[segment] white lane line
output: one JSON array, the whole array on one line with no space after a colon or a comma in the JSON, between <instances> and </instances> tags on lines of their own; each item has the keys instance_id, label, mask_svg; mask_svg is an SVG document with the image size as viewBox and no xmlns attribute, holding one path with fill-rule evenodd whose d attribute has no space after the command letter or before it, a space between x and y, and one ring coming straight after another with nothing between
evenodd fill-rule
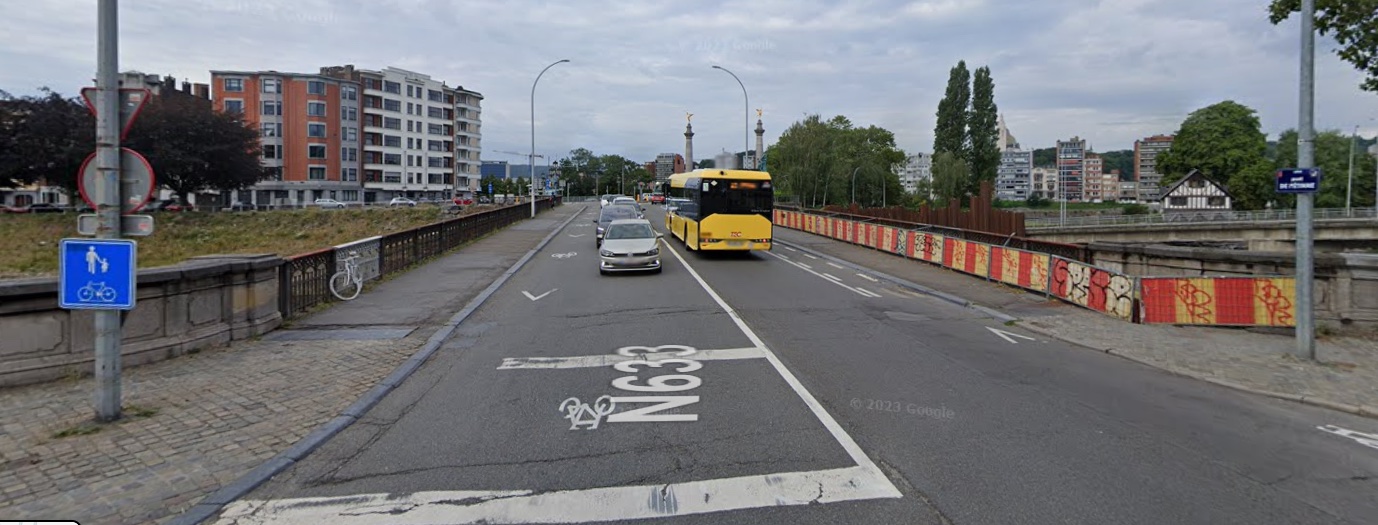
<instances>
[{"instance_id":1,"label":"white lane line","mask_svg":"<svg viewBox=\"0 0 1378 525\"><path fill-rule=\"evenodd\" d=\"M776 256L785 260L789 260L789 257L784 255L779 255L777 254Z\"/></svg>"},{"instance_id":2,"label":"white lane line","mask_svg":"<svg viewBox=\"0 0 1378 525\"><path fill-rule=\"evenodd\" d=\"M894 487L877 484L874 467L851 467L837 469L748 476L668 484L608 487L538 493L529 490L509 491L432 491L401 495L383 493L328 497L297 498L265 501L236 501L226 506L217 524L232 525L271 524L284 525L371 525L382 522L399 525L446 524L576 523L685 516L733 510L900 497Z\"/></svg>"},{"instance_id":3,"label":"white lane line","mask_svg":"<svg viewBox=\"0 0 1378 525\"><path fill-rule=\"evenodd\" d=\"M675 354L649 354L639 357L628 357L614 354L566 357L535 357L505 358L497 370L524 369L544 369L589 368L611 366L619 362L634 360L648 360L653 361L665 358L674 358ZM727 360L764 358L765 355L760 348L749 347L745 348L699 350L692 358L697 361L708 360Z\"/></svg>"},{"instance_id":4,"label":"white lane line","mask_svg":"<svg viewBox=\"0 0 1378 525\"><path fill-rule=\"evenodd\" d=\"M828 265L833 267L837 269L841 269L845 270L846 269L842 266L832 262L827 262Z\"/></svg>"},{"instance_id":5,"label":"white lane line","mask_svg":"<svg viewBox=\"0 0 1378 525\"><path fill-rule=\"evenodd\" d=\"M700 285L729 315L742 332L758 347L766 354L766 358L822 423L859 466L871 473L874 483L883 484L884 493L894 498L902 497L900 492L870 459L860 447L815 398L783 364L779 359L749 327L736 311L729 306L687 262L676 250L670 248L671 253L678 259L688 272Z\"/></svg>"},{"instance_id":6,"label":"white lane line","mask_svg":"<svg viewBox=\"0 0 1378 525\"><path fill-rule=\"evenodd\" d=\"M863 273L857 273L856 275L870 281L878 283L880 281L879 280Z\"/></svg>"},{"instance_id":7,"label":"white lane line","mask_svg":"<svg viewBox=\"0 0 1378 525\"><path fill-rule=\"evenodd\" d=\"M813 270L805 264L787 260L785 260L786 263L800 268L807 272L823 279L828 282L835 284L865 297L872 297L844 283L840 282L840 280L829 279L822 274ZM774 256L783 260L783 256L778 255L771 252L764 252L770 255Z\"/></svg>"},{"instance_id":8,"label":"white lane line","mask_svg":"<svg viewBox=\"0 0 1378 525\"><path fill-rule=\"evenodd\" d=\"M880 298L880 295L860 287L856 287L857 290L862 293L870 296L874 298Z\"/></svg>"},{"instance_id":9,"label":"white lane line","mask_svg":"<svg viewBox=\"0 0 1378 525\"><path fill-rule=\"evenodd\" d=\"M837 282L841 282L841 279L837 277L827 273L823 273L822 275L827 278Z\"/></svg>"},{"instance_id":10,"label":"white lane line","mask_svg":"<svg viewBox=\"0 0 1378 525\"><path fill-rule=\"evenodd\" d=\"M804 256L809 258L817 260L819 258L817 257L807 253L804 253Z\"/></svg>"},{"instance_id":11,"label":"white lane line","mask_svg":"<svg viewBox=\"0 0 1378 525\"><path fill-rule=\"evenodd\" d=\"M795 249L787 246L781 246L785 249L789 251L793 251L796 252L799 251Z\"/></svg>"}]
</instances>

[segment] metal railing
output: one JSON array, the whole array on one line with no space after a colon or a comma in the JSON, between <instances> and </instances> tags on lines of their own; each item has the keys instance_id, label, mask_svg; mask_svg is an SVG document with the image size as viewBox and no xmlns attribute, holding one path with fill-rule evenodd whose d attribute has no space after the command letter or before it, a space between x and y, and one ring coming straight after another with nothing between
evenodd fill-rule
<instances>
[{"instance_id":1,"label":"metal railing","mask_svg":"<svg viewBox=\"0 0 1378 525\"><path fill-rule=\"evenodd\" d=\"M1231 222L1292 221L1296 219L1295 209L1278 209L1276 210L1242 211L1227 210L1215 211L1174 211L1137 215L1102 215L1069 217L1064 221L1055 217L1026 218L1026 227L1031 230L1070 227L1164 224ZM1314 210L1313 219L1326 220L1375 218L1375 208L1323 208Z\"/></svg>"},{"instance_id":2,"label":"metal railing","mask_svg":"<svg viewBox=\"0 0 1378 525\"><path fill-rule=\"evenodd\" d=\"M529 204L517 204L485 212L455 218L429 225L381 236L369 238L309 253L288 257L279 270L279 309L284 318L291 318L315 306L333 300L328 283L331 276L340 269L344 257L352 250L360 254L359 269L367 280L378 279L407 269L418 262L446 252L461 245L529 217L530 209ZM539 198L536 207L542 212L560 204L560 198Z\"/></svg>"}]
</instances>

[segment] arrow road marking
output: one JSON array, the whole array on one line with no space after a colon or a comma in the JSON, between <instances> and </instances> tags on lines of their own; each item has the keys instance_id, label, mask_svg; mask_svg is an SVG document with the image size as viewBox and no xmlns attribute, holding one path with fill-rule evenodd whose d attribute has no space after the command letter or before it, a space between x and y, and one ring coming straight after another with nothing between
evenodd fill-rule
<instances>
[{"instance_id":1,"label":"arrow road marking","mask_svg":"<svg viewBox=\"0 0 1378 525\"><path fill-rule=\"evenodd\" d=\"M1316 427L1320 430L1354 440L1363 445L1376 449L1378 449L1378 435L1365 433L1332 425L1325 425Z\"/></svg>"},{"instance_id":2,"label":"arrow road marking","mask_svg":"<svg viewBox=\"0 0 1378 525\"><path fill-rule=\"evenodd\" d=\"M534 296L528 292L523 290L522 293L532 301L536 301L559 289L557 288L536 296Z\"/></svg>"},{"instance_id":3,"label":"arrow road marking","mask_svg":"<svg viewBox=\"0 0 1378 525\"><path fill-rule=\"evenodd\" d=\"M1012 344L1018 344L1012 337L1016 337L1032 341L1036 339L1027 336L998 329L991 327L986 327L991 332Z\"/></svg>"},{"instance_id":4,"label":"arrow road marking","mask_svg":"<svg viewBox=\"0 0 1378 525\"><path fill-rule=\"evenodd\" d=\"M561 259L571 258L578 254L575 252L569 252L567 253L558 253L550 255L554 258Z\"/></svg>"}]
</instances>

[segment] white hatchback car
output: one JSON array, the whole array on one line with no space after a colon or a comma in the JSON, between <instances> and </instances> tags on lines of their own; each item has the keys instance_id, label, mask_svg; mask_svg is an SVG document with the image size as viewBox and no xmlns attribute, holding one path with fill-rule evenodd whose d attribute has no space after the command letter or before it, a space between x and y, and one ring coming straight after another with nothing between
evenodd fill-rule
<instances>
[{"instance_id":1,"label":"white hatchback car","mask_svg":"<svg viewBox=\"0 0 1378 525\"><path fill-rule=\"evenodd\" d=\"M661 273L661 263L659 253L659 241L662 234L656 233L647 219L619 219L610 222L604 233L602 242L599 248L599 273L605 275L612 272L633 271L650 271L654 273Z\"/></svg>"},{"instance_id":2,"label":"white hatchback car","mask_svg":"<svg viewBox=\"0 0 1378 525\"><path fill-rule=\"evenodd\" d=\"M332 199L323 198L314 200L314 205L318 206L323 209L343 209L347 206L342 202Z\"/></svg>"}]
</instances>

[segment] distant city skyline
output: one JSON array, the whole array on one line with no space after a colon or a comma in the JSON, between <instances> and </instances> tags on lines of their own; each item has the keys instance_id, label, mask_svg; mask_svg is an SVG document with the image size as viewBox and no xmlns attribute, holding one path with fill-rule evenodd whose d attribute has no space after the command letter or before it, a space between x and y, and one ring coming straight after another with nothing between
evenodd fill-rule
<instances>
[{"instance_id":1,"label":"distant city skyline","mask_svg":"<svg viewBox=\"0 0 1378 525\"><path fill-rule=\"evenodd\" d=\"M695 148L703 153L751 149L742 136L762 109L768 146L805 114L844 115L860 126L875 125L894 131L898 147L910 153L930 152L935 114L950 68L963 58L970 67L991 67L997 105L1025 149L1045 148L1077 135L1094 151L1128 150L1142 137L1173 134L1191 111L1228 99L1255 108L1270 140L1297 124L1297 19L1271 25L1264 0L1107 2L1091 5L1075 0L1044 0L1037 3L956 2L883 0L865 4L742 5L665 3L634 6L605 2L553 6L513 0L483 6L309 1L252 8L243 3L197 3L151 0L121 5L121 69L173 75L180 80L209 83L211 70L314 72L323 65L355 63L425 72L434 78L484 94L483 160L522 160L489 155L489 150L530 150L532 81L543 66L560 59L572 60L549 70L535 92L537 152L561 158L575 147L645 161L665 152L682 152L684 113L694 113ZM0 31L17 36L0 44L0 88L16 96L33 95L44 85L71 97L90 84L95 68L95 5L55 2L30 4L0 19ZM1378 135L1378 96L1357 89L1363 76L1333 54L1333 39L1317 39L1316 128ZM537 40L514 36L509 28L528 25L547 28ZM360 35L392 31L410 36L384 43ZM719 65L738 75L748 92L749 106L734 78L711 66ZM657 31L625 31L655 20Z\"/></svg>"}]
</instances>

